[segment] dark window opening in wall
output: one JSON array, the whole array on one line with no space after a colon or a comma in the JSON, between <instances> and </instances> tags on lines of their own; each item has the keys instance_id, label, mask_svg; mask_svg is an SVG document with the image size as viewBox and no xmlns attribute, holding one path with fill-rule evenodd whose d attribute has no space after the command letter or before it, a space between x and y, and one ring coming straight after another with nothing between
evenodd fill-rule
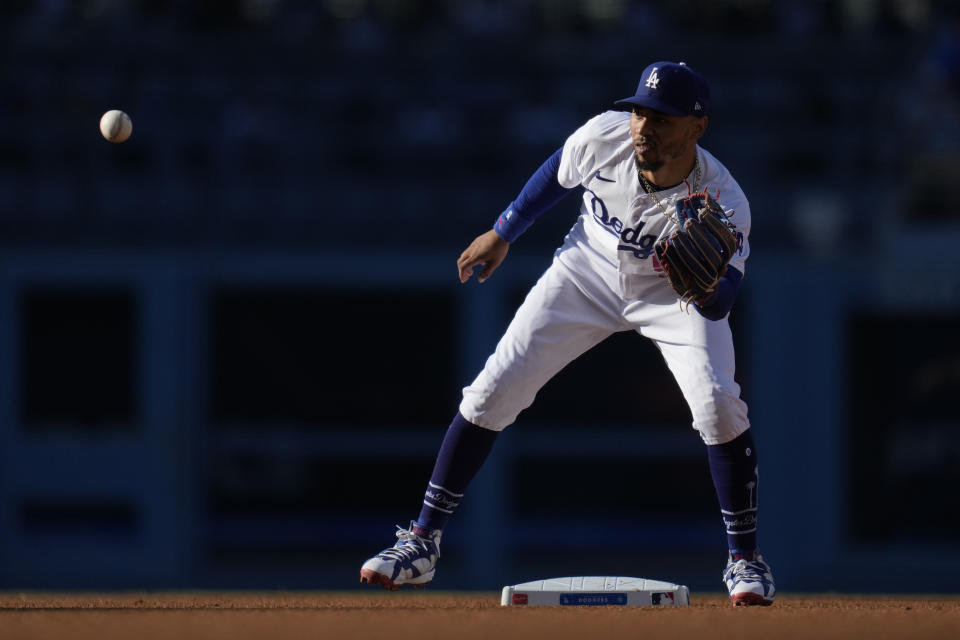
<instances>
[{"instance_id":1,"label":"dark window opening in wall","mask_svg":"<svg viewBox=\"0 0 960 640\"><path fill-rule=\"evenodd\" d=\"M211 403L212 422L219 427L239 426L268 428L272 426L333 427L351 426L374 427L407 426L441 429L450 422L464 382L456 376L456 311L453 298L448 292L347 291L315 289L262 288L250 289L226 288L213 293L211 319L212 344Z\"/></svg>"},{"instance_id":2,"label":"dark window opening in wall","mask_svg":"<svg viewBox=\"0 0 960 640\"><path fill-rule=\"evenodd\" d=\"M569 364L543 387L532 406L523 412L519 419L525 424L544 424L561 427L581 428L588 426L628 427L633 428L675 426L682 429L690 422L690 412L674 379L657 349L649 340L632 331L614 334Z\"/></svg>"},{"instance_id":3,"label":"dark window opening in wall","mask_svg":"<svg viewBox=\"0 0 960 640\"><path fill-rule=\"evenodd\" d=\"M139 516L136 506L120 499L106 497L100 498L86 497L78 499L32 497L21 501L18 512L21 529L24 533L34 536L69 535L85 534L97 536L115 534L131 535L136 533L139 527Z\"/></svg>"},{"instance_id":4,"label":"dark window opening in wall","mask_svg":"<svg viewBox=\"0 0 960 640\"><path fill-rule=\"evenodd\" d=\"M135 408L136 334L136 304L133 292L122 290L66 290L59 287L37 287L27 288L20 296L20 345L19 365L21 374L20 419L26 430L58 429L88 431L107 431L133 428Z\"/></svg>"},{"instance_id":5,"label":"dark window opening in wall","mask_svg":"<svg viewBox=\"0 0 960 640\"><path fill-rule=\"evenodd\" d=\"M211 463L207 505L212 515L263 517L296 515L315 516L331 513L361 515L377 512L399 517L422 500L426 480L432 468L433 460L425 457L406 456L400 459L378 450L364 456L362 464L372 470L362 478L356 475L358 460L350 457L334 458L322 453L298 453L291 451L286 454L251 452L218 455ZM351 483L351 491L339 490L344 478L356 477ZM385 481L389 483L389 491L378 490ZM378 470L390 468L389 478ZM358 493L364 496L362 500L357 499Z\"/></svg>"},{"instance_id":6,"label":"dark window opening in wall","mask_svg":"<svg viewBox=\"0 0 960 640\"><path fill-rule=\"evenodd\" d=\"M716 499L707 462L702 458L652 460L639 458L621 447L617 453L612 453L601 459L580 455L554 456L526 456L519 458L513 468L512 486L523 486L525 491L509 497L511 512L516 517L541 517L564 518L577 516L603 520L623 517L666 518L677 516L712 517L716 508ZM600 483L581 480L585 478L601 478ZM528 495L538 496L534 502L523 498Z\"/></svg>"},{"instance_id":7,"label":"dark window opening in wall","mask_svg":"<svg viewBox=\"0 0 960 640\"><path fill-rule=\"evenodd\" d=\"M955 402L960 393L960 317L956 313L900 314L865 312L853 315L848 322L848 434L846 448L849 456L847 534L857 543L886 544L894 542L916 547L931 543L957 545L956 513L960 510L960 492L938 489L960 486L960 424L957 420Z\"/></svg>"}]
</instances>

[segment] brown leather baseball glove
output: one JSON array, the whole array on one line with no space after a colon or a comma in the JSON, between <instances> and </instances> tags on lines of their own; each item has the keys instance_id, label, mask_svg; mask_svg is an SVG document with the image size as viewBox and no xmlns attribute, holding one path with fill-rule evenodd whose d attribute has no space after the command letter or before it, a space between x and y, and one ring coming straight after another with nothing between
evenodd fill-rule
<instances>
[{"instance_id":1,"label":"brown leather baseball glove","mask_svg":"<svg viewBox=\"0 0 960 640\"><path fill-rule=\"evenodd\" d=\"M655 252L672 287L685 302L699 302L710 296L714 291L737 247L736 227L727 216L717 201L704 190L676 202L676 209L680 228L671 236L655 244Z\"/></svg>"}]
</instances>

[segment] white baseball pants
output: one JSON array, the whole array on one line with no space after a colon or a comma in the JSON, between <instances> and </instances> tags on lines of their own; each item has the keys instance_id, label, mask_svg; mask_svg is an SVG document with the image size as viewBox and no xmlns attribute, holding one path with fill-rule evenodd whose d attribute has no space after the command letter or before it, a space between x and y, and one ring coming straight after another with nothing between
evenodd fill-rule
<instances>
[{"instance_id":1,"label":"white baseball pants","mask_svg":"<svg viewBox=\"0 0 960 640\"><path fill-rule=\"evenodd\" d=\"M746 404L739 398L740 388L734 379L735 359L731 332L727 320L711 321L704 318L694 309L684 309L664 278L648 277L649 286L635 301L625 301L597 276L589 274L578 276L556 257L553 263L530 291L480 374L464 391L460 411L467 420L483 428L499 431L513 423L520 412L532 404L537 393L546 382L573 360L615 332L633 330L652 340L662 354L692 413L692 425L707 445L721 444L732 440L749 428Z\"/></svg>"}]
</instances>

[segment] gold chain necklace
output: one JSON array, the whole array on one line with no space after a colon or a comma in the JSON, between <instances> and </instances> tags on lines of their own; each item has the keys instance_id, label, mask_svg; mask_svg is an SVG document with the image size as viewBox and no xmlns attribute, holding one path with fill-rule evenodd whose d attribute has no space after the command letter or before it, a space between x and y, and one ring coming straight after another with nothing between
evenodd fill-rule
<instances>
[{"instance_id":1,"label":"gold chain necklace","mask_svg":"<svg viewBox=\"0 0 960 640\"><path fill-rule=\"evenodd\" d=\"M645 191L652 196L657 206L667 219L675 223L679 224L679 220L668 212L656 194L652 184L646 179L638 167L638 175ZM694 176L694 181L691 193L697 192L701 176L701 169L698 156L695 156L695 165L693 170Z\"/></svg>"}]
</instances>

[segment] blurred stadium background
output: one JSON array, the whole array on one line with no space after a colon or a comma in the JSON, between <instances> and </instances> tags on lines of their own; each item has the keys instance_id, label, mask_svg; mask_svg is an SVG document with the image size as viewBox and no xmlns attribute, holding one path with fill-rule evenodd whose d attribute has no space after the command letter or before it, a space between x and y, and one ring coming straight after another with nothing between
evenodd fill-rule
<instances>
[{"instance_id":1,"label":"blurred stadium background","mask_svg":"<svg viewBox=\"0 0 960 640\"><path fill-rule=\"evenodd\" d=\"M703 144L732 169L752 202L752 255L741 300L733 314L740 376L762 457L761 545L784 591L960 591L960 429L955 406L960 390L960 202L951 190L960 175L960 23L955 3L920 0L515 0L85 0L3 0L0 17L0 589L225 588L353 588L361 561L392 541L391 528L415 517L436 449L460 396L577 214L573 197L543 218L518 242L495 279L459 286L453 260L473 237L488 228L530 174L581 122L635 89L640 69L655 59L685 60L712 80L716 108ZM682 400L653 347L622 333L562 372L500 441L446 533L437 589L491 589L536 578L582 574L638 575L719 591L724 539L704 455ZM135 125L130 142L112 146L98 135L98 117L111 107L127 110Z\"/></svg>"}]
</instances>

